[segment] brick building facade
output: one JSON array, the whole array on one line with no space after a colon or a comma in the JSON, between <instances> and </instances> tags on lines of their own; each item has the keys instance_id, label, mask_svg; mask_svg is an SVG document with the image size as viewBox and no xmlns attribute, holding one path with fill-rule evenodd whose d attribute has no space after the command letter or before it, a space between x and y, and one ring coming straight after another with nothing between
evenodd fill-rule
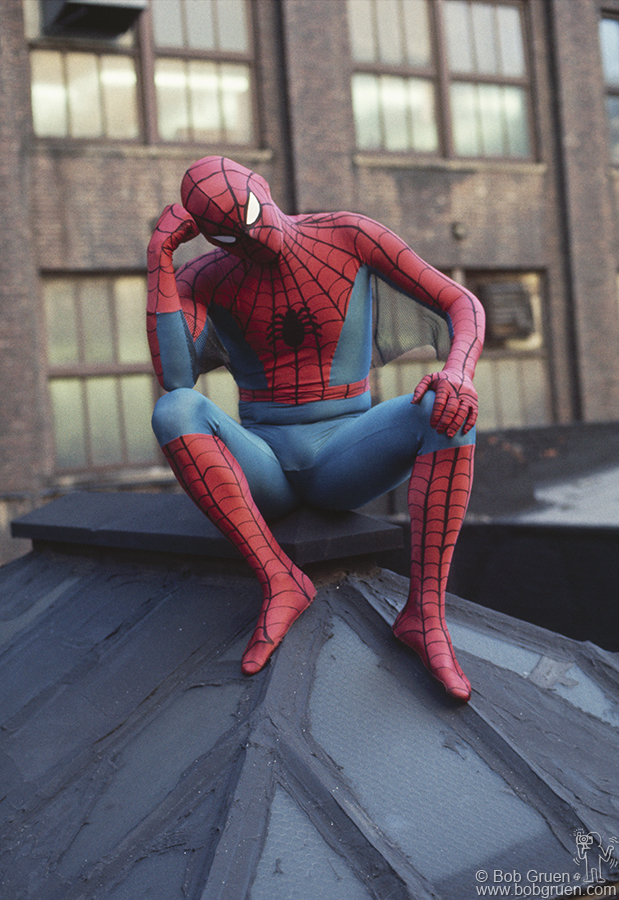
<instances>
[{"instance_id":1,"label":"brick building facade","mask_svg":"<svg viewBox=\"0 0 619 900\"><path fill-rule=\"evenodd\" d=\"M619 420L618 205L619 0L124 0L69 2L0 0L0 178L5 240L0 287L0 526L4 535L13 516L78 483L151 486L169 479L149 432L148 417L156 392L144 348L142 319L145 252L153 222L165 204L177 199L181 175L194 158L225 154L265 175L280 206L288 213L338 209L361 211L392 227L423 257L479 293L495 323L476 378L482 404L481 429ZM418 356L377 371L373 386L377 398L408 390L429 361ZM232 409L235 397L225 374L214 373L200 386Z\"/></svg>"}]
</instances>

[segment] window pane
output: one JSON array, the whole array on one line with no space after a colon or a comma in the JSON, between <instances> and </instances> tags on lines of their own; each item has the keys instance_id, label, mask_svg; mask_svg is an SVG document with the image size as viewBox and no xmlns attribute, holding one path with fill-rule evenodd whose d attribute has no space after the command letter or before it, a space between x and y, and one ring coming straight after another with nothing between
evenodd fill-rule
<instances>
[{"instance_id":1,"label":"window pane","mask_svg":"<svg viewBox=\"0 0 619 900\"><path fill-rule=\"evenodd\" d=\"M469 8L464 0L449 0L445 5L445 26L449 66L452 71L462 73L474 71L474 63L472 50L473 46Z\"/></svg>"},{"instance_id":2,"label":"window pane","mask_svg":"<svg viewBox=\"0 0 619 900\"><path fill-rule=\"evenodd\" d=\"M74 364L79 361L79 349L74 288L71 282L62 280L48 282L44 287L48 349L48 360L51 366L58 366Z\"/></svg>"},{"instance_id":3,"label":"window pane","mask_svg":"<svg viewBox=\"0 0 619 900\"><path fill-rule=\"evenodd\" d=\"M408 100L405 79L384 75L380 80L380 99L384 123L385 139L385 148L392 151L400 151L408 149L410 144L407 112Z\"/></svg>"},{"instance_id":4,"label":"window pane","mask_svg":"<svg viewBox=\"0 0 619 900\"><path fill-rule=\"evenodd\" d=\"M198 139L216 141L221 139L222 133L222 123L221 98L219 73L217 65L211 62L189 61L189 85L193 138Z\"/></svg>"},{"instance_id":5,"label":"window pane","mask_svg":"<svg viewBox=\"0 0 619 900\"><path fill-rule=\"evenodd\" d=\"M95 137L103 135L103 128L98 63L97 56L90 54L83 54L67 53L66 58L67 86L69 105L69 111L70 133L72 137Z\"/></svg>"},{"instance_id":6,"label":"window pane","mask_svg":"<svg viewBox=\"0 0 619 900\"><path fill-rule=\"evenodd\" d=\"M528 124L526 96L524 90L514 86L507 86L502 89L507 137L508 155L512 157L524 157L530 155L529 129Z\"/></svg>"},{"instance_id":7,"label":"window pane","mask_svg":"<svg viewBox=\"0 0 619 900\"><path fill-rule=\"evenodd\" d=\"M187 90L187 80L184 61L179 60L161 59L156 61L155 81L157 99L158 121L159 134L162 140L178 141L187 140L189 136L189 114Z\"/></svg>"},{"instance_id":8,"label":"window pane","mask_svg":"<svg viewBox=\"0 0 619 900\"><path fill-rule=\"evenodd\" d=\"M454 144L457 154L463 156L496 156L523 157L529 155L529 142L525 91L515 86L479 85L455 83L451 87L451 100Z\"/></svg>"},{"instance_id":9,"label":"window pane","mask_svg":"<svg viewBox=\"0 0 619 900\"><path fill-rule=\"evenodd\" d=\"M450 92L453 138L456 153L461 156L474 156L481 155L481 137L479 127L479 115L476 86L471 84L453 83Z\"/></svg>"},{"instance_id":10,"label":"window pane","mask_svg":"<svg viewBox=\"0 0 619 900\"><path fill-rule=\"evenodd\" d=\"M399 19L399 7L398 0L381 0L377 7L377 29L379 58L381 62L388 64L397 64L403 61L403 50L401 42L402 32L401 23Z\"/></svg>"},{"instance_id":11,"label":"window pane","mask_svg":"<svg viewBox=\"0 0 619 900\"><path fill-rule=\"evenodd\" d=\"M475 58L475 71L485 74L497 74L498 66L495 25L495 9L488 4L480 3L474 3L471 8L472 18L472 33L474 42Z\"/></svg>"},{"instance_id":12,"label":"window pane","mask_svg":"<svg viewBox=\"0 0 619 900\"><path fill-rule=\"evenodd\" d=\"M111 138L133 138L138 136L138 122L136 92L136 74L134 64L131 59L120 56L102 56L101 61L101 83L106 135Z\"/></svg>"},{"instance_id":13,"label":"window pane","mask_svg":"<svg viewBox=\"0 0 619 900\"><path fill-rule=\"evenodd\" d=\"M111 465L123 462L117 387L117 379L110 377L86 379L86 393L91 446L92 464L96 466Z\"/></svg>"},{"instance_id":14,"label":"window pane","mask_svg":"<svg viewBox=\"0 0 619 900\"><path fill-rule=\"evenodd\" d=\"M151 423L151 419L154 402L153 397L153 378L148 375L139 375L120 378L121 392L128 461L132 463L148 461L154 459L156 450Z\"/></svg>"},{"instance_id":15,"label":"window pane","mask_svg":"<svg viewBox=\"0 0 619 900\"><path fill-rule=\"evenodd\" d=\"M613 162L619 163L619 97L609 96L606 101L609 124L610 139L611 145L611 156Z\"/></svg>"},{"instance_id":16,"label":"window pane","mask_svg":"<svg viewBox=\"0 0 619 900\"><path fill-rule=\"evenodd\" d=\"M111 316L110 301L107 282L101 279L84 279L80 284L79 289L84 346L84 361L89 364L105 363L114 361L113 327Z\"/></svg>"},{"instance_id":17,"label":"window pane","mask_svg":"<svg viewBox=\"0 0 619 900\"><path fill-rule=\"evenodd\" d=\"M435 152L438 147L438 133L435 114L434 85L428 79L414 78L402 78L395 76L379 76L357 73L353 78L353 110L356 124L357 144L360 149L377 149L381 147L391 151L401 151L412 150L424 152Z\"/></svg>"},{"instance_id":18,"label":"window pane","mask_svg":"<svg viewBox=\"0 0 619 900\"><path fill-rule=\"evenodd\" d=\"M214 15L212 0L201 0L201 2L185 2L184 6L187 26L187 40L189 48L197 48L205 50L210 50L216 47Z\"/></svg>"},{"instance_id":19,"label":"window pane","mask_svg":"<svg viewBox=\"0 0 619 900\"><path fill-rule=\"evenodd\" d=\"M369 62L375 60L374 31L374 22L372 12L371 0L347 0L348 26L352 58L360 62Z\"/></svg>"},{"instance_id":20,"label":"window pane","mask_svg":"<svg viewBox=\"0 0 619 900\"><path fill-rule=\"evenodd\" d=\"M123 363L133 363L148 362L150 357L145 327L145 308L146 286L143 278L138 276L128 276L115 279L114 286L118 349L118 362Z\"/></svg>"},{"instance_id":21,"label":"window pane","mask_svg":"<svg viewBox=\"0 0 619 900\"><path fill-rule=\"evenodd\" d=\"M35 133L40 136L45 137L66 136L68 131L67 101L63 70L63 63L61 54L53 51L33 51L30 58L32 77L31 88L32 94L33 121Z\"/></svg>"},{"instance_id":22,"label":"window pane","mask_svg":"<svg viewBox=\"0 0 619 900\"><path fill-rule=\"evenodd\" d=\"M600 36L603 66L605 78L608 84L619 84L619 20L606 18L600 22Z\"/></svg>"},{"instance_id":23,"label":"window pane","mask_svg":"<svg viewBox=\"0 0 619 900\"><path fill-rule=\"evenodd\" d=\"M238 402L239 398L238 388L231 374L226 369L220 368L201 376L196 384L196 388L206 396L210 398L216 398L217 405L232 418L239 422Z\"/></svg>"},{"instance_id":24,"label":"window pane","mask_svg":"<svg viewBox=\"0 0 619 900\"><path fill-rule=\"evenodd\" d=\"M403 0L403 8L405 43L408 61L411 65L422 66L430 65L431 59L431 49L428 0Z\"/></svg>"},{"instance_id":25,"label":"window pane","mask_svg":"<svg viewBox=\"0 0 619 900\"><path fill-rule=\"evenodd\" d=\"M235 52L246 52L249 47L247 26L245 12L245 0L214 0L218 30L218 46L220 50Z\"/></svg>"},{"instance_id":26,"label":"window pane","mask_svg":"<svg viewBox=\"0 0 619 900\"><path fill-rule=\"evenodd\" d=\"M445 18L449 65L452 72L463 73L501 74L505 76L518 77L525 75L525 68L522 26L519 10L515 6L475 2L469 6L464 0L447 0L445 7Z\"/></svg>"},{"instance_id":27,"label":"window pane","mask_svg":"<svg viewBox=\"0 0 619 900\"><path fill-rule=\"evenodd\" d=\"M480 117L481 137L481 153L485 156L498 156L507 155L504 139L502 91L501 87L497 85L478 85L478 97Z\"/></svg>"},{"instance_id":28,"label":"window pane","mask_svg":"<svg viewBox=\"0 0 619 900\"><path fill-rule=\"evenodd\" d=\"M222 65L220 69L223 121L226 139L232 143L244 144L249 143L252 132L252 122L250 102L250 84L248 67L239 65Z\"/></svg>"},{"instance_id":29,"label":"window pane","mask_svg":"<svg viewBox=\"0 0 619 900\"><path fill-rule=\"evenodd\" d=\"M352 86L353 111L355 122L357 146L361 149L378 149L382 144L380 121L380 109L378 79L373 75L357 73L353 75Z\"/></svg>"},{"instance_id":30,"label":"window pane","mask_svg":"<svg viewBox=\"0 0 619 900\"><path fill-rule=\"evenodd\" d=\"M434 96L434 87L432 83L426 80L418 79L409 79L408 86L412 128L412 137L411 146L416 150L422 152L434 152L438 150L438 135L436 119Z\"/></svg>"},{"instance_id":31,"label":"window pane","mask_svg":"<svg viewBox=\"0 0 619 900\"><path fill-rule=\"evenodd\" d=\"M150 6L153 25L154 41L158 47L182 47L184 43L181 7L181 0L155 0Z\"/></svg>"},{"instance_id":32,"label":"window pane","mask_svg":"<svg viewBox=\"0 0 619 900\"><path fill-rule=\"evenodd\" d=\"M525 75L525 63L522 25L519 11L516 7L498 5L496 9L500 63L500 71L504 76L517 77Z\"/></svg>"},{"instance_id":33,"label":"window pane","mask_svg":"<svg viewBox=\"0 0 619 900\"><path fill-rule=\"evenodd\" d=\"M55 440L56 463L59 468L81 468L86 466L87 462L85 439L83 400L81 385L79 379L55 379L50 382L50 393L51 397Z\"/></svg>"}]
</instances>

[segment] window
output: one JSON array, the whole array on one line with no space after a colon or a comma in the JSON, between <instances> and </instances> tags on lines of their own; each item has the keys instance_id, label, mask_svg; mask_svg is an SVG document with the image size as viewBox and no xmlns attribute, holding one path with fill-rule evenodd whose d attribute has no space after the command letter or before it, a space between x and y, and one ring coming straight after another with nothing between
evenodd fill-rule
<instances>
[{"instance_id":1,"label":"window","mask_svg":"<svg viewBox=\"0 0 619 900\"><path fill-rule=\"evenodd\" d=\"M44 281L44 298L47 323L49 382L57 470L70 470L158 463L158 453L150 422L153 406L157 396L157 383L152 371L144 323L145 279L141 276L111 276L50 277Z\"/></svg>"},{"instance_id":2,"label":"window","mask_svg":"<svg viewBox=\"0 0 619 900\"><path fill-rule=\"evenodd\" d=\"M351 51L355 69L352 78L352 99L358 149L379 150L436 154L441 152L448 156L525 158L531 155L529 112L530 103L524 37L523 9L521 3L502 0L347 0Z\"/></svg>"},{"instance_id":3,"label":"window","mask_svg":"<svg viewBox=\"0 0 619 900\"><path fill-rule=\"evenodd\" d=\"M31 84L34 133L42 137L52 137L134 139L139 136L135 59L133 55L125 55L119 47L117 52L90 52L53 49L31 49Z\"/></svg>"},{"instance_id":4,"label":"window","mask_svg":"<svg viewBox=\"0 0 619 900\"><path fill-rule=\"evenodd\" d=\"M479 430L487 430L544 426L552 423L552 409L551 388L543 335L543 278L539 272L507 271L503 272L467 271L463 274L466 286L478 296L485 308L487 317L487 330L484 350L476 370L475 383L480 399Z\"/></svg>"},{"instance_id":5,"label":"window","mask_svg":"<svg viewBox=\"0 0 619 900\"><path fill-rule=\"evenodd\" d=\"M153 371L145 324L146 279L139 275L48 276L42 281L47 329L48 384L54 440L56 471L66 472L161 465L162 459L151 426L152 409L161 391ZM217 397L217 404L233 418L238 418L238 390L229 372L220 367L199 378L195 388L206 396Z\"/></svg>"},{"instance_id":6,"label":"window","mask_svg":"<svg viewBox=\"0 0 619 900\"><path fill-rule=\"evenodd\" d=\"M436 81L430 31L430 11L427 0L348 0L348 18L353 61L365 70L354 72L352 82L352 96L359 149L384 149L392 151L438 152L439 140L436 119Z\"/></svg>"},{"instance_id":7,"label":"window","mask_svg":"<svg viewBox=\"0 0 619 900\"><path fill-rule=\"evenodd\" d=\"M151 6L156 57L154 78L156 91L158 129L160 138L165 141L202 141L247 144L251 139L250 68L246 61L249 48L249 39L244 0L209 0L198 3L193 0L169 0L164 4L154 2Z\"/></svg>"},{"instance_id":8,"label":"window","mask_svg":"<svg viewBox=\"0 0 619 900\"><path fill-rule=\"evenodd\" d=\"M600 37L604 77L606 85L606 104L609 127L609 131L611 158L614 163L619 163L619 19L613 18L603 18L600 23Z\"/></svg>"},{"instance_id":9,"label":"window","mask_svg":"<svg viewBox=\"0 0 619 900\"><path fill-rule=\"evenodd\" d=\"M251 144L254 132L253 119L250 27L247 0L150 0L150 12L141 15L136 26L115 38L105 34L55 33L46 37L39 0L24 0L26 29L30 42L34 133L39 137L99 138L171 142L206 142L239 145Z\"/></svg>"}]
</instances>

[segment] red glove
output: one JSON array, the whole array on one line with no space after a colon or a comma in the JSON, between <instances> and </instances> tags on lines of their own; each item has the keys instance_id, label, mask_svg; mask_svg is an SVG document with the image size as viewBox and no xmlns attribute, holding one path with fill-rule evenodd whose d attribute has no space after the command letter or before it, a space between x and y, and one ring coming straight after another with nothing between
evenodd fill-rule
<instances>
[{"instance_id":1,"label":"red glove","mask_svg":"<svg viewBox=\"0 0 619 900\"><path fill-rule=\"evenodd\" d=\"M442 372L425 375L417 387L413 396L413 403L418 403L429 389L434 391L436 396L430 421L431 426L439 433L447 433L448 437L454 437L461 427L463 435L468 433L475 424L478 414L478 396L471 379L460 372L445 368Z\"/></svg>"}]
</instances>

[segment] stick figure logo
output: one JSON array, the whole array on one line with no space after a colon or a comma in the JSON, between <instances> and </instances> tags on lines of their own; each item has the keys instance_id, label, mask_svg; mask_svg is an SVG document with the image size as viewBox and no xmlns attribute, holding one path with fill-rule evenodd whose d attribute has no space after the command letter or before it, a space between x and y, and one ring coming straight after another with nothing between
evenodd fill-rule
<instances>
[{"instance_id":1,"label":"stick figure logo","mask_svg":"<svg viewBox=\"0 0 619 900\"><path fill-rule=\"evenodd\" d=\"M596 832L585 832L579 829L575 834L576 847L577 851L574 861L579 865L584 865L584 873L583 884L590 884L602 881L602 864L607 863L612 868L619 867L619 862L614 855L615 844L619 843L619 839L615 836L611 837L605 850L603 849L601 836Z\"/></svg>"}]
</instances>

